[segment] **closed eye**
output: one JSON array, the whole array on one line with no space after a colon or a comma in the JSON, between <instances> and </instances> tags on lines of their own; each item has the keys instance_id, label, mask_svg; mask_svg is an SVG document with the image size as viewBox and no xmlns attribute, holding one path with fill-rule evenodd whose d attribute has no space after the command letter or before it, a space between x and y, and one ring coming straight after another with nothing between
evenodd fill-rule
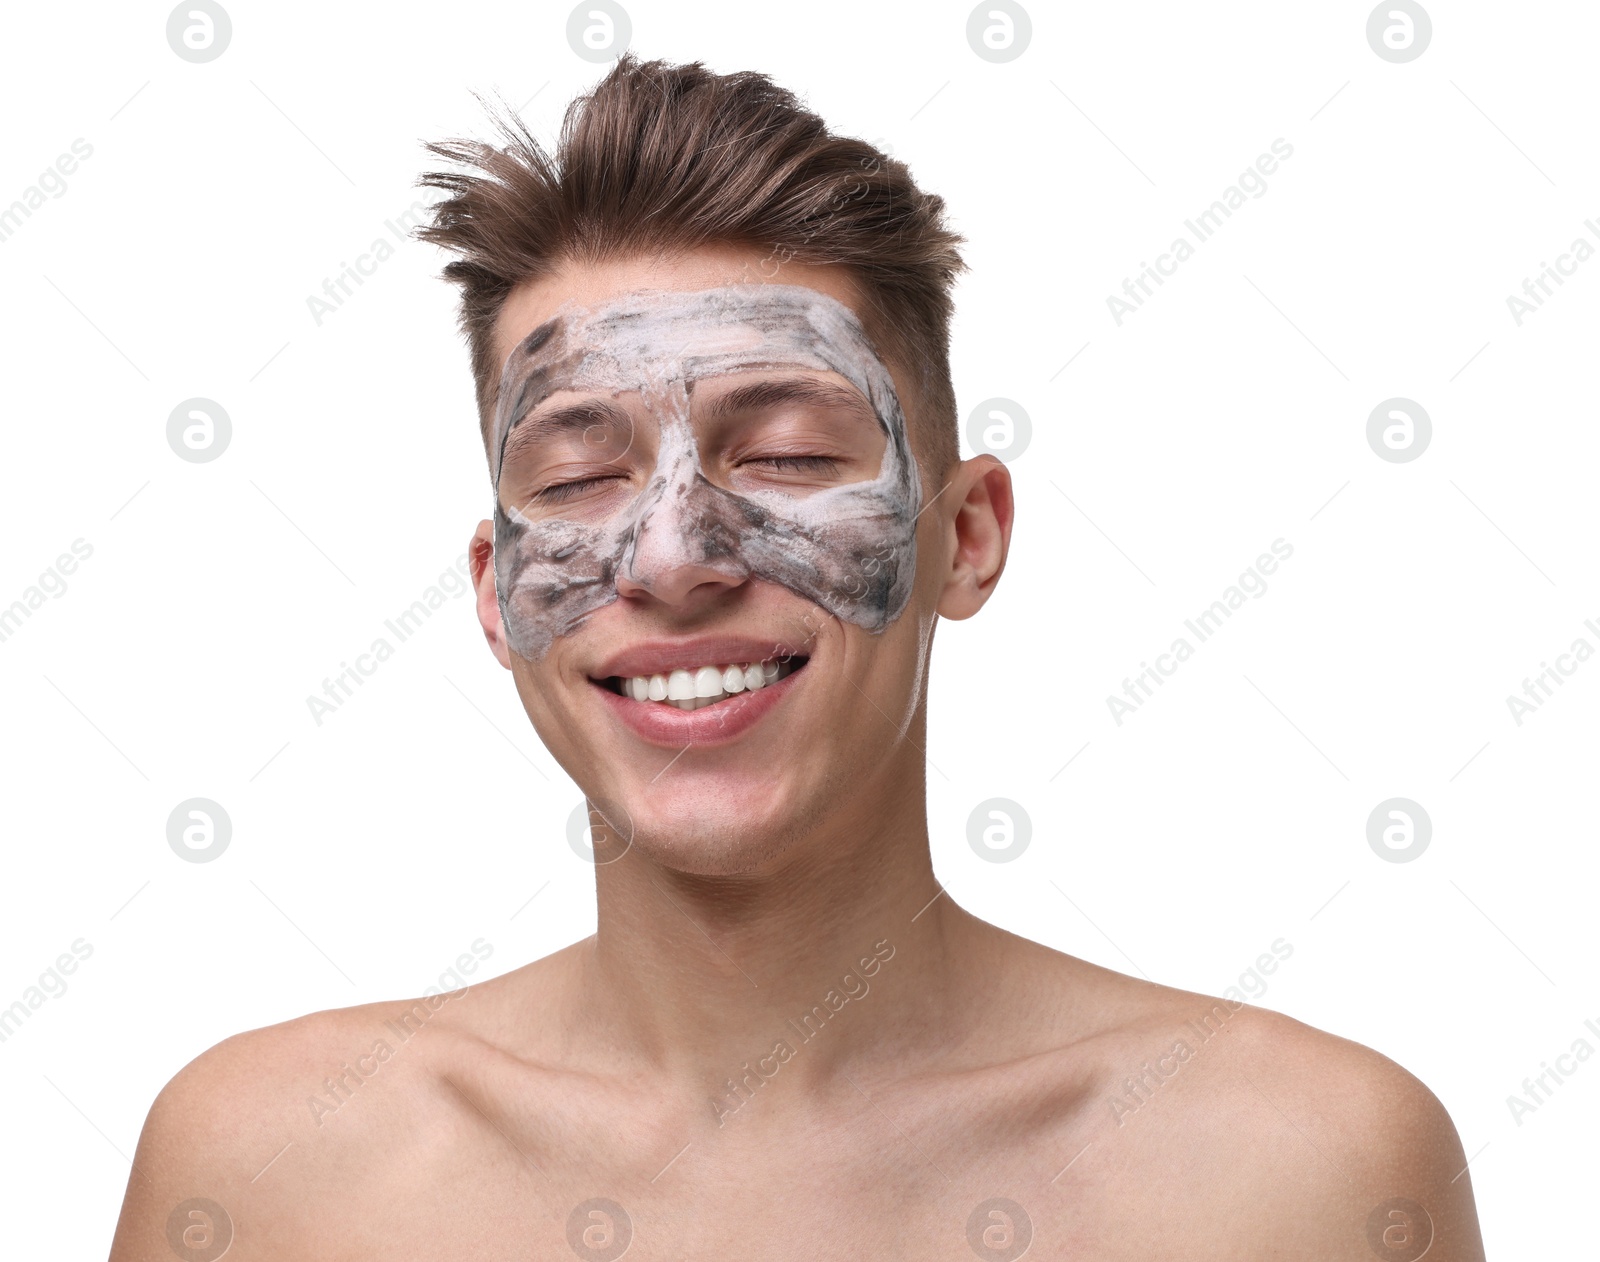
<instances>
[{"instance_id":1,"label":"closed eye","mask_svg":"<svg viewBox=\"0 0 1600 1262\"><path fill-rule=\"evenodd\" d=\"M758 465L798 472L832 473L842 463L838 458L818 455L782 456L752 458L742 463L748 465ZM602 483L616 480L624 475L610 474L548 484L530 498L543 504L560 503Z\"/></svg>"},{"instance_id":2,"label":"closed eye","mask_svg":"<svg viewBox=\"0 0 1600 1262\"><path fill-rule=\"evenodd\" d=\"M786 468L809 472L829 472L835 469L840 462L835 457L813 456L764 457L751 459L743 463Z\"/></svg>"},{"instance_id":3,"label":"closed eye","mask_svg":"<svg viewBox=\"0 0 1600 1262\"><path fill-rule=\"evenodd\" d=\"M612 474L565 482L549 484L531 497L542 503L555 503L571 498L585 488L594 486L607 481L615 480L622 475Z\"/></svg>"}]
</instances>

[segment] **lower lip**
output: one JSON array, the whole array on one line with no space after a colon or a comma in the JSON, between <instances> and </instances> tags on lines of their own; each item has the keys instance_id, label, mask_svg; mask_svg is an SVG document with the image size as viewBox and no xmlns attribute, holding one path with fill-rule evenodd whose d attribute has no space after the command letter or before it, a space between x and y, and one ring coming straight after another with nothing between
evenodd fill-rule
<instances>
[{"instance_id":1,"label":"lower lip","mask_svg":"<svg viewBox=\"0 0 1600 1262\"><path fill-rule=\"evenodd\" d=\"M731 743L756 724L787 696L795 680L805 672L805 666L759 689L742 692L724 701L692 711L685 711L664 702L638 701L615 692L602 684L593 684L617 718L642 739L665 747L714 746Z\"/></svg>"}]
</instances>

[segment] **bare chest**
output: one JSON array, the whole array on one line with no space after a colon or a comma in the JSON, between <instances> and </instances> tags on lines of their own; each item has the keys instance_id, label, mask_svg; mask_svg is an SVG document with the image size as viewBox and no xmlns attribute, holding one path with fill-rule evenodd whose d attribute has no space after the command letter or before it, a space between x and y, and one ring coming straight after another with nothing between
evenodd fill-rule
<instances>
[{"instance_id":1,"label":"bare chest","mask_svg":"<svg viewBox=\"0 0 1600 1262\"><path fill-rule=\"evenodd\" d=\"M602 1127L569 1123L560 1135L528 1135L508 1125L480 1127L409 1153L391 1149L381 1171L346 1185L323 1220L318 1251L327 1258L592 1260L793 1259L868 1257L887 1259L1146 1258L1181 1246L1187 1257L1251 1255L1208 1221L1221 1188L1209 1177L1205 1202L1185 1192L1193 1173L1191 1151L1151 1125L1143 1136L1089 1114L1005 1133L964 1120L960 1108L944 1118L865 1099L856 1113L828 1119L798 1118L734 1134L710 1126L675 1133L658 1117L608 1118Z\"/></svg>"}]
</instances>

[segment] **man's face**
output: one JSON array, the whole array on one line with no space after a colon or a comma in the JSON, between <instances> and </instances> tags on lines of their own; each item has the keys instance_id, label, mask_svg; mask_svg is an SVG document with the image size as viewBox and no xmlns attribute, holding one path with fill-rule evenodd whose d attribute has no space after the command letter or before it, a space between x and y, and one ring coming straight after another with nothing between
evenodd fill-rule
<instances>
[{"instance_id":1,"label":"man's face","mask_svg":"<svg viewBox=\"0 0 1600 1262\"><path fill-rule=\"evenodd\" d=\"M765 275L755 253L718 247L669 261L647 258L565 270L517 289L501 312L495 335L503 373L488 448L495 493L493 586L480 581L480 618L509 666L537 731L616 835L610 854L631 842L676 868L709 873L751 870L829 819L865 818L910 777L920 799L920 754L906 738L918 707L937 586L918 580L920 509L938 489L925 486L910 445L899 379L876 355L859 322L859 292L840 269L792 266Z\"/></svg>"}]
</instances>

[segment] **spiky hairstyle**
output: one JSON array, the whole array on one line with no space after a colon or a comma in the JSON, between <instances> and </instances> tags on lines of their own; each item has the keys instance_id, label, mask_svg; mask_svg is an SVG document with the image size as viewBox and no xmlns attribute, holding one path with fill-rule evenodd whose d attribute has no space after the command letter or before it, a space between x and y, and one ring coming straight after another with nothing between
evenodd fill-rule
<instances>
[{"instance_id":1,"label":"spiky hairstyle","mask_svg":"<svg viewBox=\"0 0 1600 1262\"><path fill-rule=\"evenodd\" d=\"M428 143L426 149L459 169L426 172L416 183L447 193L415 235L457 254L443 274L460 287L459 323L469 346L482 434L487 435L500 382L492 329L513 288L571 263L595 263L639 253L671 255L703 246L729 244L761 250L764 260L843 265L864 297L863 326L890 364L911 375L918 403L905 402L914 443L937 477L959 457L958 424L948 356L952 285L965 266L957 248L965 239L946 226L943 198L920 191L906 166L861 140L834 134L791 93L757 72L715 74L699 63L677 65L625 55L592 90L570 102L554 155L547 152L505 102L488 111L502 144L462 139Z\"/></svg>"}]
</instances>

